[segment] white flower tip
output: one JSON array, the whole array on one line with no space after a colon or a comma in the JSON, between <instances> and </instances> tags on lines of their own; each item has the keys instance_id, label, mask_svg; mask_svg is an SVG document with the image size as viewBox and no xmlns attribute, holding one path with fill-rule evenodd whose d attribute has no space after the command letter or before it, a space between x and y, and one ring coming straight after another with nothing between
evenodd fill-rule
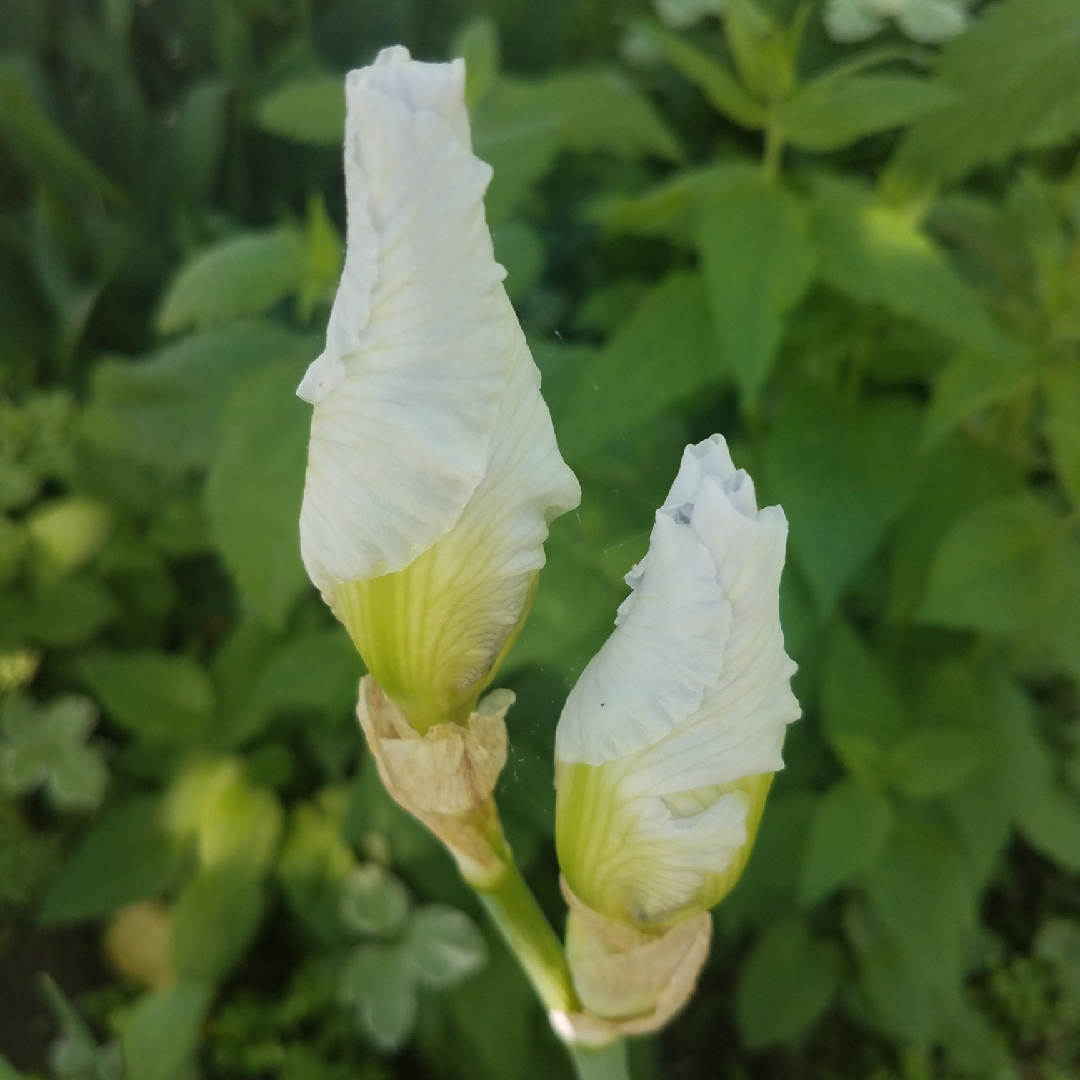
<instances>
[{"instance_id":1,"label":"white flower tip","mask_svg":"<svg viewBox=\"0 0 1080 1080\"><path fill-rule=\"evenodd\" d=\"M343 360L337 353L326 350L309 366L296 391L298 397L313 405L322 400L345 379L347 371Z\"/></svg>"}]
</instances>

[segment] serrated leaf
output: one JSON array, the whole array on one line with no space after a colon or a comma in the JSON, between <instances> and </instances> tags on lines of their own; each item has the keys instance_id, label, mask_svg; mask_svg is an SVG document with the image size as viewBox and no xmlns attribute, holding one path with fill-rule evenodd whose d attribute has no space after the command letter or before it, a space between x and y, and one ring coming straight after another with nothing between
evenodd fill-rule
<instances>
[{"instance_id":1,"label":"serrated leaf","mask_svg":"<svg viewBox=\"0 0 1080 1080\"><path fill-rule=\"evenodd\" d=\"M800 885L800 897L804 903L812 904L825 897L871 865L886 843L893 819L892 809L887 798L879 792L850 780L841 780L832 786L818 802L810 828L810 835Z\"/></svg>"},{"instance_id":2,"label":"serrated leaf","mask_svg":"<svg viewBox=\"0 0 1080 1080\"><path fill-rule=\"evenodd\" d=\"M410 921L406 942L420 984L433 989L444 989L455 985L480 969L487 961L487 950L483 937L470 919L462 912L442 904L428 904L417 910Z\"/></svg>"},{"instance_id":3,"label":"serrated leaf","mask_svg":"<svg viewBox=\"0 0 1080 1080\"><path fill-rule=\"evenodd\" d=\"M51 881L38 918L46 925L102 918L129 903L158 895L169 879L176 865L179 853L161 826L159 800L146 796L138 796L105 812Z\"/></svg>"},{"instance_id":4,"label":"serrated leaf","mask_svg":"<svg viewBox=\"0 0 1080 1080\"><path fill-rule=\"evenodd\" d=\"M986 764L991 750L986 739L976 732L959 728L948 730L920 730L906 737L891 750L885 764L890 784L903 794L917 798L926 798L942 795L955 790Z\"/></svg>"},{"instance_id":5,"label":"serrated leaf","mask_svg":"<svg viewBox=\"0 0 1080 1080\"><path fill-rule=\"evenodd\" d=\"M137 361L106 359L94 367L93 394L87 417L91 432L103 446L164 469L208 468L220 448L222 419L231 392L243 379L278 362L303 363L317 356L317 343L311 338L295 334L267 322L250 320L195 334Z\"/></svg>"},{"instance_id":6,"label":"serrated leaf","mask_svg":"<svg viewBox=\"0 0 1080 1080\"><path fill-rule=\"evenodd\" d=\"M230 238L197 253L185 263L167 289L157 319L158 332L165 334L193 326L197 329L206 329L238 318L260 314L287 296L300 290L306 278L305 253L301 237L294 228L284 227L270 231L246 233Z\"/></svg>"},{"instance_id":7,"label":"serrated leaf","mask_svg":"<svg viewBox=\"0 0 1080 1080\"><path fill-rule=\"evenodd\" d=\"M917 442L920 414L910 403L895 399L877 399L856 406L828 394L808 382L790 385L773 418L773 427L761 456L771 499L781 503L790 522L790 546L817 602L819 614L828 614L882 540L887 527L913 491L918 478Z\"/></svg>"},{"instance_id":8,"label":"serrated leaf","mask_svg":"<svg viewBox=\"0 0 1080 1080\"><path fill-rule=\"evenodd\" d=\"M295 141L322 147L339 147L343 145L346 113L344 76L319 74L295 79L268 94L260 103L256 111L257 123L262 130Z\"/></svg>"},{"instance_id":9,"label":"serrated leaf","mask_svg":"<svg viewBox=\"0 0 1080 1080\"><path fill-rule=\"evenodd\" d=\"M791 1043L803 1036L826 1011L839 990L843 971L843 956L836 944L815 937L801 919L788 918L772 926L761 935L741 969L736 992L736 1018L747 1047L753 1051L775 1043Z\"/></svg>"},{"instance_id":10,"label":"serrated leaf","mask_svg":"<svg viewBox=\"0 0 1080 1080\"><path fill-rule=\"evenodd\" d=\"M1001 158L1041 137L1048 117L1070 110L1075 118L1080 108L1080 66L1075 61L1080 48L1080 11L1072 0L1004 0L987 8L963 35L956 37L943 48L936 69L937 81L960 96L955 104L921 120L908 135L897 154L897 167L903 172L922 178L957 178L979 164Z\"/></svg>"},{"instance_id":11,"label":"serrated leaf","mask_svg":"<svg viewBox=\"0 0 1080 1080\"><path fill-rule=\"evenodd\" d=\"M1043 384L1048 413L1045 428L1062 483L1075 505L1080 507L1080 364L1062 363L1051 368L1044 377Z\"/></svg>"},{"instance_id":12,"label":"serrated leaf","mask_svg":"<svg viewBox=\"0 0 1080 1080\"><path fill-rule=\"evenodd\" d=\"M582 458L649 421L674 404L721 380L723 375L701 275L675 271L655 289L600 353L585 363L576 378L577 389L567 408L557 418L561 447L570 459ZM656 363L658 355L669 358L665 364Z\"/></svg>"},{"instance_id":13,"label":"serrated leaf","mask_svg":"<svg viewBox=\"0 0 1080 1080\"><path fill-rule=\"evenodd\" d=\"M901 75L870 75L843 78L827 77L807 85L794 94L777 109L778 118L787 139L793 146L820 152L840 149L866 136L907 124L952 102L956 95L928 79Z\"/></svg>"},{"instance_id":14,"label":"serrated leaf","mask_svg":"<svg viewBox=\"0 0 1080 1080\"><path fill-rule=\"evenodd\" d=\"M213 711L213 690L205 671L189 657L148 651L101 653L84 659L79 664L79 673L112 719L135 734L154 740L184 741L197 739L205 732Z\"/></svg>"},{"instance_id":15,"label":"serrated leaf","mask_svg":"<svg viewBox=\"0 0 1080 1080\"><path fill-rule=\"evenodd\" d=\"M342 976L341 999L354 1007L360 1028L378 1050L389 1054L401 1048L411 1035L416 1020L417 996L413 966L405 945L370 944L358 947L349 956Z\"/></svg>"},{"instance_id":16,"label":"serrated leaf","mask_svg":"<svg viewBox=\"0 0 1080 1080\"><path fill-rule=\"evenodd\" d=\"M814 249L810 244L802 204L782 187L765 179L758 170L747 171L719 184L701 200L698 237L708 289L709 303L726 368L733 372L745 403L755 400L772 366L784 331L784 317L801 299L810 285L814 264Z\"/></svg>"},{"instance_id":17,"label":"serrated leaf","mask_svg":"<svg viewBox=\"0 0 1080 1080\"><path fill-rule=\"evenodd\" d=\"M1014 352L974 296L912 219L874 199L864 187L849 180L819 179L809 205L810 230L818 253L820 277L830 286L858 301L883 304L896 314L913 319L957 341L993 355L1008 356Z\"/></svg>"},{"instance_id":18,"label":"serrated leaf","mask_svg":"<svg viewBox=\"0 0 1080 1080\"><path fill-rule=\"evenodd\" d=\"M172 988L156 991L142 997L125 1017L121 1033L121 1043L125 1066L125 1076L131 1080L181 1080L192 1067L201 1028L212 998L213 987L204 983L180 983Z\"/></svg>"},{"instance_id":19,"label":"serrated leaf","mask_svg":"<svg viewBox=\"0 0 1080 1080\"><path fill-rule=\"evenodd\" d=\"M398 937L408 921L410 904L406 890L399 880L378 864L370 863L358 867L352 871L342 884L339 908L341 920L349 929L359 934L390 938Z\"/></svg>"},{"instance_id":20,"label":"serrated leaf","mask_svg":"<svg viewBox=\"0 0 1080 1080\"><path fill-rule=\"evenodd\" d=\"M276 365L242 382L234 392L226 409L221 454L209 473L206 491L207 511L211 532L245 599L272 629L283 627L286 614L308 581L300 558L298 520L303 491L311 409L294 396L303 369L292 363Z\"/></svg>"}]
</instances>

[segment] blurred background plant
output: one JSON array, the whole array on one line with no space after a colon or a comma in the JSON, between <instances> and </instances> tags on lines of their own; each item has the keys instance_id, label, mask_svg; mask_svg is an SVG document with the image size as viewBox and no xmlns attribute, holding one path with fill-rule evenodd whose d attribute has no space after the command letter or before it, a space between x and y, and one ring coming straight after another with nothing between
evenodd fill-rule
<instances>
[{"instance_id":1,"label":"blurred background plant","mask_svg":"<svg viewBox=\"0 0 1080 1080\"><path fill-rule=\"evenodd\" d=\"M292 392L319 342L342 257L342 73L398 40L424 60L465 55L476 152L496 167L486 206L509 290L532 340L562 446L584 485L582 510L555 524L536 608L502 678L515 690L510 761L497 796L520 863L553 919L561 919L553 849L553 723L570 684L605 636L684 443L719 429L792 525L782 611L802 707L747 875L716 913L716 946L697 998L662 1037L633 1044L634 1077L1066 1078L1080 1067L1080 11L1074 0L796 2L761 0L561 0L543 5L494 0L3 0L0 32L0 1076L157 1080L215 1077L517 1079L566 1076L568 1067L527 987L438 845L385 796L351 717L360 669L351 645L306 583L296 544L308 411Z\"/></svg>"}]
</instances>

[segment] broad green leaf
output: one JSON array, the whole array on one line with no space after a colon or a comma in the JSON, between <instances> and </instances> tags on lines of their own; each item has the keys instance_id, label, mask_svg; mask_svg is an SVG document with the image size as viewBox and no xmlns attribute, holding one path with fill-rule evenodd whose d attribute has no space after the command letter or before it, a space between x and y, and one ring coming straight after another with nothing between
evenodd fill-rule
<instances>
[{"instance_id":1,"label":"broad green leaf","mask_svg":"<svg viewBox=\"0 0 1080 1080\"><path fill-rule=\"evenodd\" d=\"M956 97L951 92L928 79L901 75L869 75L844 78L825 77L800 89L778 108L778 120L787 139L793 145L807 150L826 151L838 150L866 136L907 124L950 103Z\"/></svg>"},{"instance_id":2,"label":"broad green leaf","mask_svg":"<svg viewBox=\"0 0 1080 1080\"><path fill-rule=\"evenodd\" d=\"M903 794L918 798L934 797L954 791L986 764L990 749L986 738L973 731L955 727L951 730L920 730L906 737L892 749L885 762L890 784Z\"/></svg>"},{"instance_id":3,"label":"broad green leaf","mask_svg":"<svg viewBox=\"0 0 1080 1080\"><path fill-rule=\"evenodd\" d=\"M790 546L823 615L833 610L845 587L857 576L914 489L918 476L917 438L920 421L919 410L900 399L879 399L856 405L826 393L808 382L790 385L773 418L772 430L762 452L762 464L770 499L781 503L790 522Z\"/></svg>"},{"instance_id":4,"label":"broad green leaf","mask_svg":"<svg viewBox=\"0 0 1080 1080\"><path fill-rule=\"evenodd\" d=\"M163 469L208 468L214 461L221 443L222 416L232 391L246 377L280 362L302 363L315 358L319 349L314 339L295 334L266 322L252 320L193 334L138 361L106 359L94 368L92 401L86 419L97 443Z\"/></svg>"},{"instance_id":5,"label":"broad green leaf","mask_svg":"<svg viewBox=\"0 0 1080 1080\"><path fill-rule=\"evenodd\" d=\"M23 628L30 640L47 646L68 647L83 644L94 637L117 617L119 609L111 594L98 578L85 574L77 574L48 584L36 591L28 608L24 611Z\"/></svg>"},{"instance_id":6,"label":"broad green leaf","mask_svg":"<svg viewBox=\"0 0 1080 1080\"><path fill-rule=\"evenodd\" d=\"M226 976L242 958L258 929L264 909L265 900L262 883L244 866L226 864L209 869L201 869L188 881L180 892L173 909L172 943L174 968L180 981L216 983Z\"/></svg>"},{"instance_id":7,"label":"broad green leaf","mask_svg":"<svg viewBox=\"0 0 1080 1080\"><path fill-rule=\"evenodd\" d=\"M981 306L935 246L910 218L876 200L860 185L848 180L818 179L810 205L810 230L818 252L820 276L828 285L863 303L881 303L898 315L914 319L956 341L994 355L1010 356L1012 350Z\"/></svg>"},{"instance_id":8,"label":"broad green leaf","mask_svg":"<svg viewBox=\"0 0 1080 1080\"><path fill-rule=\"evenodd\" d=\"M169 165L172 179L178 194L198 205L208 203L213 196L220 172L227 135L229 86L218 78L204 78L195 83L187 92L180 107L176 125L170 130Z\"/></svg>"},{"instance_id":9,"label":"broad green leaf","mask_svg":"<svg viewBox=\"0 0 1080 1080\"><path fill-rule=\"evenodd\" d=\"M161 826L159 800L148 796L137 796L104 813L50 882L39 917L44 925L102 918L129 903L158 895L173 874L179 853Z\"/></svg>"},{"instance_id":10,"label":"broad green leaf","mask_svg":"<svg viewBox=\"0 0 1080 1080\"><path fill-rule=\"evenodd\" d=\"M193 326L197 329L205 329L242 317L260 314L303 286L306 276L305 253L301 234L291 226L270 231L242 233L198 252L183 265L168 287L157 317L157 330L165 334Z\"/></svg>"},{"instance_id":11,"label":"broad green leaf","mask_svg":"<svg viewBox=\"0 0 1080 1080\"><path fill-rule=\"evenodd\" d=\"M303 489L311 409L294 396L303 368L293 363L276 365L238 384L226 408L221 454L209 473L206 491L207 509L211 532L246 601L273 628L281 629L289 609L308 581L300 558L298 522Z\"/></svg>"},{"instance_id":12,"label":"broad green leaf","mask_svg":"<svg viewBox=\"0 0 1080 1080\"><path fill-rule=\"evenodd\" d=\"M839 991L843 972L843 954L836 944L814 936L802 919L789 918L773 925L761 935L741 969L737 986L735 1014L743 1037L749 1049L754 1050L773 1044L794 1042L806 1033L826 1011Z\"/></svg>"},{"instance_id":13,"label":"broad green leaf","mask_svg":"<svg viewBox=\"0 0 1080 1080\"><path fill-rule=\"evenodd\" d=\"M767 9L756 0L724 0L722 12L726 40L743 80L753 93L762 100L773 102L785 99L791 94L795 84L795 59L801 34L803 17L797 16L795 24L791 29L782 29Z\"/></svg>"},{"instance_id":14,"label":"broad green leaf","mask_svg":"<svg viewBox=\"0 0 1080 1080\"><path fill-rule=\"evenodd\" d=\"M963 421L989 406L1011 399L1032 386L1034 369L1030 356L1000 357L970 349L962 349L936 379L923 434L923 447L932 447Z\"/></svg>"},{"instance_id":15,"label":"broad green leaf","mask_svg":"<svg viewBox=\"0 0 1080 1080\"><path fill-rule=\"evenodd\" d=\"M757 101L723 62L698 48L679 36L651 23L637 24L640 31L685 78L699 87L711 105L740 125L758 130L766 125L767 118L764 106Z\"/></svg>"},{"instance_id":16,"label":"broad green leaf","mask_svg":"<svg viewBox=\"0 0 1080 1080\"><path fill-rule=\"evenodd\" d=\"M504 286L510 299L516 303L536 281L544 266L544 253L543 242L535 229L523 221L509 220L492 230L492 240L496 259L506 270Z\"/></svg>"},{"instance_id":17,"label":"broad green leaf","mask_svg":"<svg viewBox=\"0 0 1080 1080\"><path fill-rule=\"evenodd\" d=\"M182 1080L193 1067L201 1029L213 995L213 988L210 984L186 982L170 988L149 993L140 999L125 1017L120 1035L127 1080Z\"/></svg>"},{"instance_id":18,"label":"broad green leaf","mask_svg":"<svg viewBox=\"0 0 1080 1080\"><path fill-rule=\"evenodd\" d=\"M341 998L354 1008L360 1029L378 1050L388 1054L398 1050L412 1034L417 1012L417 995L414 970L405 945L370 944L357 947L347 959L342 977Z\"/></svg>"},{"instance_id":19,"label":"broad green leaf","mask_svg":"<svg viewBox=\"0 0 1080 1080\"><path fill-rule=\"evenodd\" d=\"M29 536L44 559L39 571L49 576L60 576L85 565L99 553L111 534L114 522L108 508L99 501L79 496L72 496L40 504L24 520Z\"/></svg>"},{"instance_id":20,"label":"broad green leaf","mask_svg":"<svg viewBox=\"0 0 1080 1080\"><path fill-rule=\"evenodd\" d=\"M444 989L454 986L480 969L486 963L487 951L483 937L470 919L462 912L442 904L428 904L417 910L410 921L406 942L411 960L415 967L420 985L434 989Z\"/></svg>"},{"instance_id":21,"label":"broad green leaf","mask_svg":"<svg viewBox=\"0 0 1080 1080\"><path fill-rule=\"evenodd\" d=\"M879 792L850 780L841 780L830 788L818 803L811 823L809 840L800 885L800 898L804 903L813 904L822 899L871 865L886 843L893 819L892 809L887 798Z\"/></svg>"},{"instance_id":22,"label":"broad green leaf","mask_svg":"<svg viewBox=\"0 0 1080 1080\"><path fill-rule=\"evenodd\" d=\"M725 366L735 375L744 403L755 400L773 364L784 331L784 316L800 301L810 284L814 265L814 250L809 241L802 205L795 197L754 170L720 184L702 199L698 236L708 290L708 298Z\"/></svg>"},{"instance_id":23,"label":"broad green leaf","mask_svg":"<svg viewBox=\"0 0 1080 1080\"><path fill-rule=\"evenodd\" d=\"M534 186L549 170L559 150L562 122L558 113L545 109L525 110L519 115L509 110L506 116L498 115L496 104L490 104L493 94L477 108L473 125L473 142L475 154L494 168L493 177L485 195L486 216L490 227L495 228L512 217L526 201Z\"/></svg>"},{"instance_id":24,"label":"broad green leaf","mask_svg":"<svg viewBox=\"0 0 1080 1080\"><path fill-rule=\"evenodd\" d=\"M829 638L823 665L821 693L822 721L826 738L851 771L868 783L882 783L885 760L884 753L902 740L911 723L905 705L892 681L876 658L844 621L837 621Z\"/></svg>"},{"instance_id":25,"label":"broad green leaf","mask_svg":"<svg viewBox=\"0 0 1080 1080\"><path fill-rule=\"evenodd\" d=\"M257 109L257 123L262 130L299 142L322 147L342 147L344 140L345 118L345 78L339 75L320 74L297 78L273 91L262 100Z\"/></svg>"},{"instance_id":26,"label":"broad green leaf","mask_svg":"<svg viewBox=\"0 0 1080 1080\"><path fill-rule=\"evenodd\" d=\"M205 733L213 712L213 689L203 669L188 657L147 651L104 653L82 659L78 669L82 678L102 704L106 713L120 725L142 737L157 740L182 741L198 739Z\"/></svg>"},{"instance_id":27,"label":"broad green leaf","mask_svg":"<svg viewBox=\"0 0 1080 1080\"><path fill-rule=\"evenodd\" d=\"M485 95L498 73L500 64L500 52L497 26L489 17L480 16L470 20L457 34L450 51L450 56L463 58L466 66L466 83L465 98L467 107L471 110Z\"/></svg>"},{"instance_id":28,"label":"broad green leaf","mask_svg":"<svg viewBox=\"0 0 1080 1080\"><path fill-rule=\"evenodd\" d=\"M875 913L919 976L942 992L953 992L963 969L963 949L976 921L976 896L962 850L948 828L911 815L897 821L884 851L865 875L865 885Z\"/></svg>"},{"instance_id":29,"label":"broad green leaf","mask_svg":"<svg viewBox=\"0 0 1080 1080\"><path fill-rule=\"evenodd\" d=\"M1048 413L1045 426L1062 483L1075 505L1080 507L1080 365L1074 359L1072 363L1060 363L1048 371L1043 381Z\"/></svg>"},{"instance_id":30,"label":"broad green leaf","mask_svg":"<svg viewBox=\"0 0 1080 1080\"><path fill-rule=\"evenodd\" d=\"M369 863L355 868L342 884L339 910L342 922L353 932L367 936L394 938L400 934L408 921L410 904L406 890L399 880L378 864Z\"/></svg>"},{"instance_id":31,"label":"broad green leaf","mask_svg":"<svg viewBox=\"0 0 1080 1080\"><path fill-rule=\"evenodd\" d=\"M705 285L699 274L678 271L668 276L594 359L586 364L578 377L576 396L558 420L560 443L564 453L575 461L660 415L664 410L722 380L723 372L708 310ZM657 362L658 356L667 358L663 364Z\"/></svg>"},{"instance_id":32,"label":"broad green leaf","mask_svg":"<svg viewBox=\"0 0 1080 1080\"><path fill-rule=\"evenodd\" d=\"M959 177L981 163L999 159L1038 139L1052 114L1072 111L1074 132L1080 124L1075 118L1080 109L1080 66L1075 61L1080 48L1080 10L1072 0L1003 0L982 11L967 31L944 46L936 68L937 81L960 96L955 104L924 118L912 129L897 153L897 167L903 172L924 179Z\"/></svg>"},{"instance_id":33,"label":"broad green leaf","mask_svg":"<svg viewBox=\"0 0 1080 1080\"><path fill-rule=\"evenodd\" d=\"M859 988L865 996L870 1016L875 1026L902 1042L924 1045L930 1042L937 1024L939 1006L933 990L912 966L905 951L886 939L879 939L860 951L858 956Z\"/></svg>"},{"instance_id":34,"label":"broad green leaf","mask_svg":"<svg viewBox=\"0 0 1080 1080\"><path fill-rule=\"evenodd\" d=\"M1033 620L1044 591L1047 557L1055 521L1048 509L1028 495L1014 499L990 500L964 517L945 535L932 564L926 596L918 617L923 621L999 634L1014 632Z\"/></svg>"}]
</instances>

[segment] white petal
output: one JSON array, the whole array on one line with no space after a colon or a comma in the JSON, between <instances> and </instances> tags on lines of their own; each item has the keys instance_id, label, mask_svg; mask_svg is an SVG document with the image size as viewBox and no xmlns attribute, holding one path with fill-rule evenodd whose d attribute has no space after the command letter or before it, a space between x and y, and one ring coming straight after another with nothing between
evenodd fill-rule
<instances>
[{"instance_id":1,"label":"white petal","mask_svg":"<svg viewBox=\"0 0 1080 1080\"><path fill-rule=\"evenodd\" d=\"M584 671L567 699L556 733L556 757L561 761L599 765L653 744L696 712L710 686L719 678L731 609L724 597L711 556L689 525L658 511L647 558L636 581L635 590L621 608L615 631Z\"/></svg>"},{"instance_id":2,"label":"white petal","mask_svg":"<svg viewBox=\"0 0 1080 1080\"><path fill-rule=\"evenodd\" d=\"M301 525L301 548L310 576L327 596L339 582L391 572L406 566L450 529L483 479L506 382L508 358L518 327L507 305L484 216L483 196L492 171L469 151L459 65L422 65L394 50L373 67L349 75L346 165L349 218L347 262L327 333L327 348L301 386L309 397L316 397Z\"/></svg>"}]
</instances>

